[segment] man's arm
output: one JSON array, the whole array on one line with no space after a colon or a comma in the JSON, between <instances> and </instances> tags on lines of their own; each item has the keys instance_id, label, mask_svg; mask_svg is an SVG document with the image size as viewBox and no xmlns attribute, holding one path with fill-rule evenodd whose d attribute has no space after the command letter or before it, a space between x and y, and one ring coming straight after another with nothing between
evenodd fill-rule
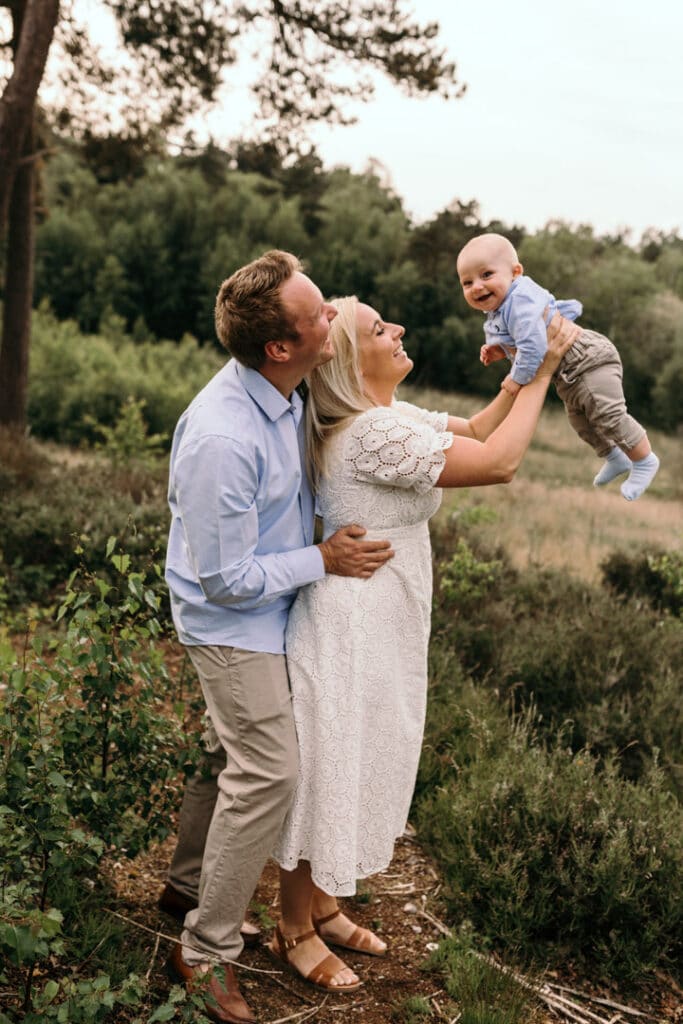
<instances>
[{"instance_id":1,"label":"man's arm","mask_svg":"<svg viewBox=\"0 0 683 1024\"><path fill-rule=\"evenodd\" d=\"M213 435L184 450L177 459L172 470L172 484L178 511L182 520L189 561L206 599L216 604L250 609L271 602L323 576L325 571L322 554L316 545L282 552L256 553L260 538L257 502L258 473L252 453L237 442Z\"/></svg>"},{"instance_id":2,"label":"man's arm","mask_svg":"<svg viewBox=\"0 0 683 1024\"><path fill-rule=\"evenodd\" d=\"M388 541L358 541L366 531L355 524L341 529L322 544L273 553L257 553L260 536L257 504L258 474L253 454L235 441L215 436L206 438L182 454L174 466L173 476L176 501L182 520L190 560L203 593L211 603L247 609L269 603L320 578L326 573L367 578L393 555Z\"/></svg>"}]
</instances>

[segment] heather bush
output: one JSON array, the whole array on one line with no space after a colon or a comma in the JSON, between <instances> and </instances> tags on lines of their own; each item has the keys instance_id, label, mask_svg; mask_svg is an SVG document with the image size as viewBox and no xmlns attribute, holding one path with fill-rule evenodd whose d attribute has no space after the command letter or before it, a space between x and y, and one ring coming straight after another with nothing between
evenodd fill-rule
<instances>
[{"instance_id":1,"label":"heather bush","mask_svg":"<svg viewBox=\"0 0 683 1024\"><path fill-rule=\"evenodd\" d=\"M538 728L549 737L562 725L575 752L587 745L598 755L608 758L617 753L621 770L628 778L639 779L656 756L672 787L682 793L683 708L680 699L680 666L683 662L683 626L680 620L634 597L616 597L610 590L578 581L559 572L531 569L522 574L512 569L499 552L479 551L453 531L436 535L437 564L432 642L453 653L465 670L519 710L533 703L538 713ZM675 563L671 557L658 572L675 573Z\"/></svg>"},{"instance_id":2,"label":"heather bush","mask_svg":"<svg viewBox=\"0 0 683 1024\"><path fill-rule=\"evenodd\" d=\"M0 551L0 574L6 578L7 600L11 608L20 609L32 602L46 603L52 601L54 592L64 585L71 572L79 566L84 558L90 566L109 573L110 567L103 555L108 536L116 535L133 555L155 553L162 557L166 542L167 512L161 473L156 485L148 473L145 477L145 491L132 495L120 489L122 474L114 472L107 463L96 461L67 468L54 464L27 487L11 489L0 497L0 515L4 523Z\"/></svg>"},{"instance_id":3,"label":"heather bush","mask_svg":"<svg viewBox=\"0 0 683 1024\"><path fill-rule=\"evenodd\" d=\"M679 897L683 866L683 810L666 788L662 773L654 766L637 785L622 778L614 759L598 764L588 751L573 752L561 733L551 744L539 741L531 712L513 721L502 738L499 716L491 729L485 715L464 711L455 726L463 741L447 741L453 754L444 758L444 728L459 700L453 692L443 701L432 692L427 730L427 772L433 775L439 750L438 785L421 786L414 807L420 832L445 873L452 916L467 918L502 949L557 964L569 958L592 964L613 977L636 978L648 970L673 964L682 951L683 909Z\"/></svg>"},{"instance_id":4,"label":"heather bush","mask_svg":"<svg viewBox=\"0 0 683 1024\"><path fill-rule=\"evenodd\" d=\"M635 554L618 551L613 552L602 562L601 569L604 582L614 593L626 598L634 596L646 598L653 607L660 610L667 610L680 617L683 613L683 556L680 552L648 551L644 550Z\"/></svg>"}]
</instances>

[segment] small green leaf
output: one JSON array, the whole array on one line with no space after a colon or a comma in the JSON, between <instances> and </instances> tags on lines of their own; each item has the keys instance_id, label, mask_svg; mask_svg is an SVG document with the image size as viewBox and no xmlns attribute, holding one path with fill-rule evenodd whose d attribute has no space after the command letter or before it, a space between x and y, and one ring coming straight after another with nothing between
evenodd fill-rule
<instances>
[{"instance_id":1,"label":"small green leaf","mask_svg":"<svg viewBox=\"0 0 683 1024\"><path fill-rule=\"evenodd\" d=\"M128 570L130 563L130 556L126 553L121 555L114 555L111 557L111 561L114 566L121 574L125 574Z\"/></svg>"}]
</instances>

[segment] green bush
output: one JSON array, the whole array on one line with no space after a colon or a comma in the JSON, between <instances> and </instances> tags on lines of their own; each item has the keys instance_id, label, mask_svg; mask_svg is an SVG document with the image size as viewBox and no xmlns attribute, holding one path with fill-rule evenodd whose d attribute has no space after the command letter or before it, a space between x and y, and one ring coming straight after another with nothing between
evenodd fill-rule
<instances>
[{"instance_id":1,"label":"green bush","mask_svg":"<svg viewBox=\"0 0 683 1024\"><path fill-rule=\"evenodd\" d=\"M111 537L105 552L115 583L88 572L73 575L59 613L67 632L50 645L29 634L21 658L6 651L0 668L5 688L0 715L0 949L16 982L14 1005L34 1020L100 1021L115 1004L137 999L141 991L138 978L69 977L69 951L77 944L86 963L107 935L91 950L82 949L88 926L93 874L105 848L133 855L154 840L167 836L178 797L180 770L188 758L181 707L172 708L172 694L156 642L159 636L160 568L131 569L129 554L115 552L115 539ZM51 980L63 969L65 978L37 988L48 964Z\"/></svg>"},{"instance_id":2,"label":"green bush","mask_svg":"<svg viewBox=\"0 0 683 1024\"><path fill-rule=\"evenodd\" d=\"M141 502L116 489L114 477L106 468L96 466L68 469L60 473L57 467L37 481L34 488L9 494L0 499L0 511L4 524L0 557L0 574L6 578L8 604L15 609L25 607L29 602L49 602L56 588L63 586L72 571L80 566L83 556L93 568L109 569L103 558L107 537L113 534L125 542L132 554L162 553L165 548L167 521L165 501L161 493L145 496Z\"/></svg>"},{"instance_id":3,"label":"green bush","mask_svg":"<svg viewBox=\"0 0 683 1024\"><path fill-rule=\"evenodd\" d=\"M502 741L499 726L491 730L474 715L464 715L459 724L461 731L469 718L463 751L454 766L442 763L439 786L424 788L415 803L419 829L445 873L452 913L465 916L502 948L558 964L569 957L589 963L614 977L634 978L655 967L671 965L681 953L683 907L679 898L683 866L683 811L665 787L662 774L654 767L637 785L622 779L613 760L599 766L588 751L572 752L561 737L547 749L536 738L531 714L515 721ZM426 746L442 733L445 710L432 694Z\"/></svg>"},{"instance_id":4,"label":"green bush","mask_svg":"<svg viewBox=\"0 0 683 1024\"><path fill-rule=\"evenodd\" d=\"M561 573L533 569L520 574L512 570L500 553L493 559L488 551L476 552L453 529L435 536L437 559L432 643L452 653L466 670L518 710L533 703L538 713L540 731L550 737L560 726L571 726L567 734L575 751L587 745L606 759L617 753L623 773L631 779L640 779L657 754L673 788L682 793L683 708L680 699L680 666L683 662L683 626L680 619L656 610L636 598L620 599L607 589L581 583ZM665 563L650 561L647 571L667 593L675 593L678 564L671 555Z\"/></svg>"},{"instance_id":5,"label":"green bush","mask_svg":"<svg viewBox=\"0 0 683 1024\"><path fill-rule=\"evenodd\" d=\"M683 556L680 552L644 551L634 554L619 551L611 553L603 562L601 568L604 582L615 593L625 598L632 597L645 597L656 609L667 610L680 617L683 613Z\"/></svg>"},{"instance_id":6,"label":"green bush","mask_svg":"<svg viewBox=\"0 0 683 1024\"><path fill-rule=\"evenodd\" d=\"M69 444L92 443L100 436L95 426L110 427L115 424L125 403L131 400L144 401L144 418L149 432L171 436L179 415L194 396L226 360L214 347L200 348L190 336L179 342L135 342L127 336L83 335L72 321L60 322L43 308L34 314L33 323L28 418L35 436Z\"/></svg>"}]
</instances>

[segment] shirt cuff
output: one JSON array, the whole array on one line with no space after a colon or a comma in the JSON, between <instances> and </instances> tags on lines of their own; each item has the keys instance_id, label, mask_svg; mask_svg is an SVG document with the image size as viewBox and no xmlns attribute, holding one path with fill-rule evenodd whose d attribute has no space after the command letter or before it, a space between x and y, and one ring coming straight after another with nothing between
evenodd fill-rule
<instances>
[{"instance_id":1,"label":"shirt cuff","mask_svg":"<svg viewBox=\"0 0 683 1024\"><path fill-rule=\"evenodd\" d=\"M324 561L319 546L312 545L305 548L290 552L287 557L291 558L293 574L296 578L295 587L301 587L324 577L325 573Z\"/></svg>"}]
</instances>

